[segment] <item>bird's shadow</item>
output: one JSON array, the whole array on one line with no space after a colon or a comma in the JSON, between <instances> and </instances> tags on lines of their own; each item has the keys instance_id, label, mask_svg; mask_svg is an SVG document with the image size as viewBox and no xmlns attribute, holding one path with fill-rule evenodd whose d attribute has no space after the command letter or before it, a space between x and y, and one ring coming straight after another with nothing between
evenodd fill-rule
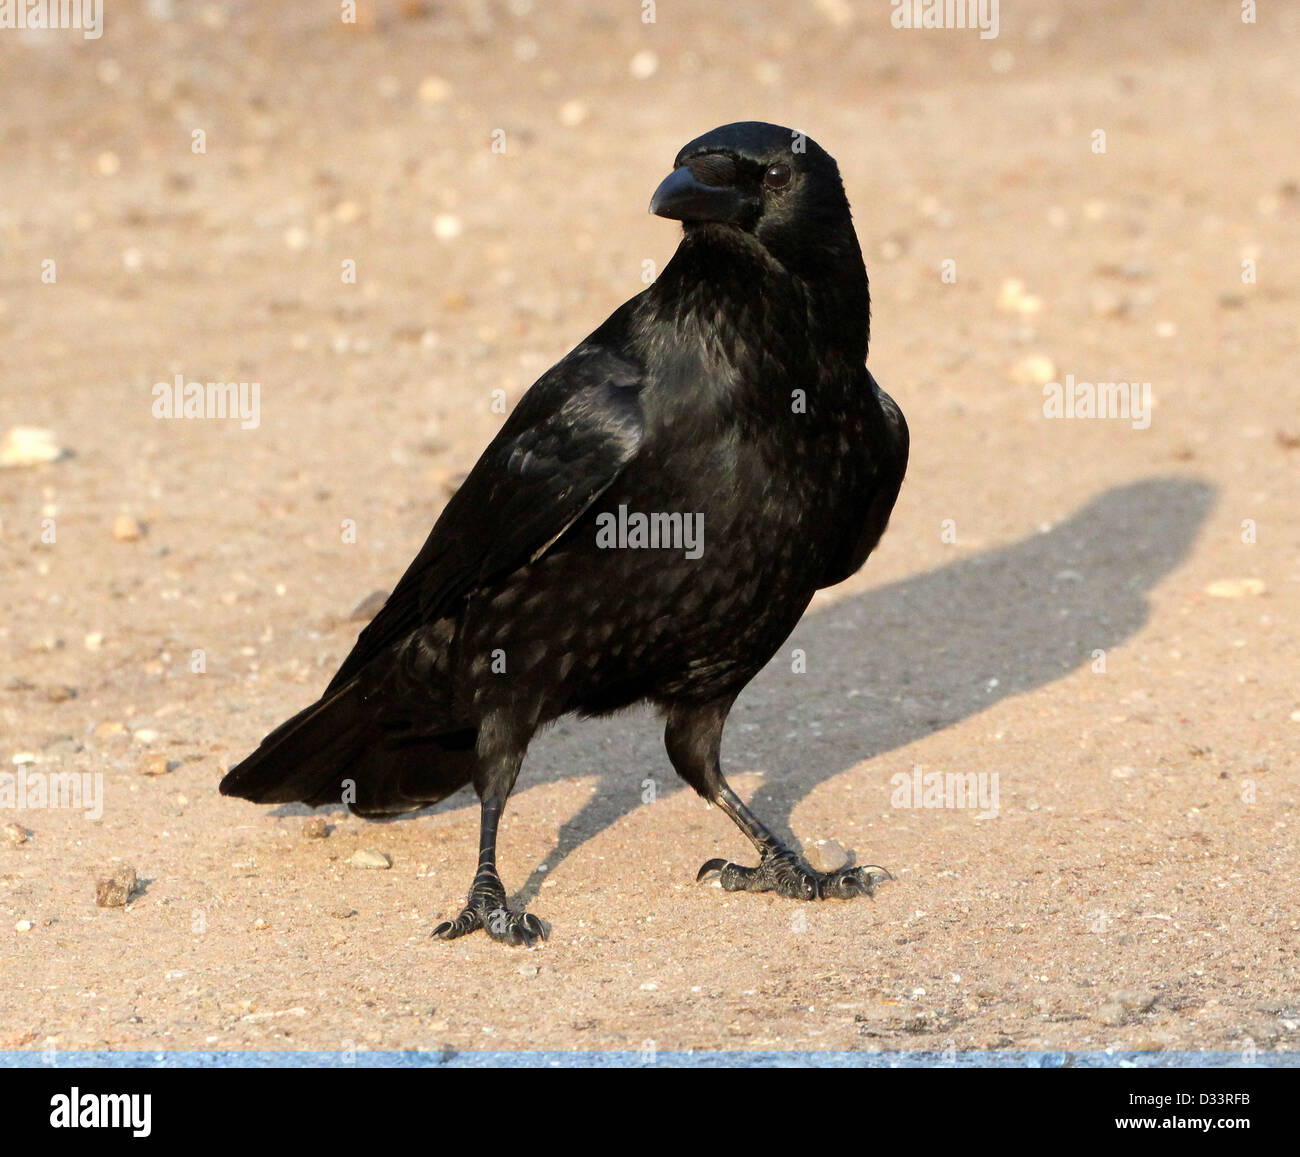
<instances>
[{"instance_id":1,"label":"bird's shadow","mask_svg":"<svg viewBox=\"0 0 1300 1157\"><path fill-rule=\"evenodd\" d=\"M923 738L1013 696L1058 680L1132 637L1149 618L1149 593L1187 554L1213 503L1214 488L1194 478L1153 478L1108 490L1052 528L918 575L836 601L805 616L784 646L741 695L728 721L722 751L723 770L761 769L766 773L760 817L787 840L792 812L819 784L858 763ZM686 788L672 772L662 745L662 724L648 708L598 720L566 719L534 740L519 787L560 780L595 763L602 768L600 788L560 829L554 844L513 899L523 906L534 898L547 876L572 851L642 804L643 780L654 780L657 795ZM467 805L460 793L419 815Z\"/></svg>"}]
</instances>

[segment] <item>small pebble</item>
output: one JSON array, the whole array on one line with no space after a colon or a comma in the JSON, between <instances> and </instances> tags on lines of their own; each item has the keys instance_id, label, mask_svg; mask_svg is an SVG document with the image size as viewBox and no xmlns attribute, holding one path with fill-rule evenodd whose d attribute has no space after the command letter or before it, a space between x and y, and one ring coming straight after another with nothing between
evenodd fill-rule
<instances>
[{"instance_id":1,"label":"small pebble","mask_svg":"<svg viewBox=\"0 0 1300 1157\"><path fill-rule=\"evenodd\" d=\"M324 816L311 816L304 822L302 833L305 839L323 839L329 836L329 826Z\"/></svg>"},{"instance_id":2,"label":"small pebble","mask_svg":"<svg viewBox=\"0 0 1300 1157\"><path fill-rule=\"evenodd\" d=\"M1057 380L1057 366L1051 358L1041 354L1033 354L1020 360L1011 368L1011 378L1017 385L1031 385L1042 386L1049 382Z\"/></svg>"},{"instance_id":3,"label":"small pebble","mask_svg":"<svg viewBox=\"0 0 1300 1157\"><path fill-rule=\"evenodd\" d=\"M876 248L877 255L883 260L892 262L897 260L907 252L910 244L909 238L902 234L895 234L880 241Z\"/></svg>"},{"instance_id":4,"label":"small pebble","mask_svg":"<svg viewBox=\"0 0 1300 1157\"><path fill-rule=\"evenodd\" d=\"M388 596L388 592L384 590L376 590L362 600L349 615L349 621L363 621L368 622L376 616L386 603Z\"/></svg>"},{"instance_id":5,"label":"small pebble","mask_svg":"<svg viewBox=\"0 0 1300 1157\"><path fill-rule=\"evenodd\" d=\"M120 514L115 518L112 529L113 537L119 541L130 542L141 540L145 532L141 523L131 516L126 514Z\"/></svg>"},{"instance_id":6,"label":"small pebble","mask_svg":"<svg viewBox=\"0 0 1300 1157\"><path fill-rule=\"evenodd\" d=\"M1244 579L1227 579L1212 581L1205 589L1205 593L1211 597L1232 599L1262 594L1266 590L1264 581L1252 578Z\"/></svg>"},{"instance_id":7,"label":"small pebble","mask_svg":"<svg viewBox=\"0 0 1300 1157\"><path fill-rule=\"evenodd\" d=\"M650 78L657 72L659 64L657 54L649 50L644 50L635 54L631 59L629 66L630 72L634 78L642 80Z\"/></svg>"},{"instance_id":8,"label":"small pebble","mask_svg":"<svg viewBox=\"0 0 1300 1157\"><path fill-rule=\"evenodd\" d=\"M844 28L852 23L855 16L854 7L849 0L817 0L815 7L836 27Z\"/></svg>"},{"instance_id":9,"label":"small pebble","mask_svg":"<svg viewBox=\"0 0 1300 1157\"><path fill-rule=\"evenodd\" d=\"M464 483L468 476L466 471L455 471L439 468L435 473L435 477L439 486L448 498L454 495Z\"/></svg>"},{"instance_id":10,"label":"small pebble","mask_svg":"<svg viewBox=\"0 0 1300 1157\"><path fill-rule=\"evenodd\" d=\"M28 834L25 828L16 823L10 823L5 826L3 830L5 838L9 843L16 846L27 842L28 838Z\"/></svg>"},{"instance_id":11,"label":"small pebble","mask_svg":"<svg viewBox=\"0 0 1300 1157\"><path fill-rule=\"evenodd\" d=\"M150 755L143 760L139 768L139 774L147 776L161 776L175 771L180 765L180 760L169 759L164 755Z\"/></svg>"},{"instance_id":12,"label":"small pebble","mask_svg":"<svg viewBox=\"0 0 1300 1157\"><path fill-rule=\"evenodd\" d=\"M1098 1009L1097 1018L1103 1024L1117 1026L1124 1024L1126 1016L1124 1008L1116 1002L1109 1002L1104 1004Z\"/></svg>"},{"instance_id":13,"label":"small pebble","mask_svg":"<svg viewBox=\"0 0 1300 1157\"><path fill-rule=\"evenodd\" d=\"M808 851L808 862L814 870L824 873L835 872L850 865L851 859L848 853L837 840L817 840Z\"/></svg>"},{"instance_id":14,"label":"small pebble","mask_svg":"<svg viewBox=\"0 0 1300 1157\"><path fill-rule=\"evenodd\" d=\"M1110 1001L1117 1004L1127 1012L1145 1012L1153 1006L1157 998L1157 993L1124 990L1111 993Z\"/></svg>"},{"instance_id":15,"label":"small pebble","mask_svg":"<svg viewBox=\"0 0 1300 1157\"><path fill-rule=\"evenodd\" d=\"M425 103L441 103L450 99L453 90L451 84L443 78L438 76L428 76L420 83L418 91L419 99Z\"/></svg>"},{"instance_id":16,"label":"small pebble","mask_svg":"<svg viewBox=\"0 0 1300 1157\"><path fill-rule=\"evenodd\" d=\"M1027 292L1024 282L1018 279L1007 279L1002 283L997 300L997 307L1000 311L1019 314L1023 316L1035 314L1041 311L1042 303L1040 298Z\"/></svg>"},{"instance_id":17,"label":"small pebble","mask_svg":"<svg viewBox=\"0 0 1300 1157\"><path fill-rule=\"evenodd\" d=\"M59 446L53 431L43 428L18 426L9 429L0 443L0 467L13 468L26 467L54 461L66 456L67 452Z\"/></svg>"},{"instance_id":18,"label":"small pebble","mask_svg":"<svg viewBox=\"0 0 1300 1157\"><path fill-rule=\"evenodd\" d=\"M1097 291L1091 297L1091 308L1094 315L1099 317L1113 319L1125 316L1128 311L1128 303L1120 296L1104 291Z\"/></svg>"},{"instance_id":19,"label":"small pebble","mask_svg":"<svg viewBox=\"0 0 1300 1157\"><path fill-rule=\"evenodd\" d=\"M588 115L588 108L582 101L572 100L561 106L558 115L561 124L567 127L575 127L585 121Z\"/></svg>"},{"instance_id":20,"label":"small pebble","mask_svg":"<svg viewBox=\"0 0 1300 1157\"><path fill-rule=\"evenodd\" d=\"M448 241L458 238L463 233L463 224L460 218L454 214L444 213L436 216L434 220L433 229L435 235L439 240Z\"/></svg>"},{"instance_id":21,"label":"small pebble","mask_svg":"<svg viewBox=\"0 0 1300 1157\"><path fill-rule=\"evenodd\" d=\"M20 932L30 931L34 926L32 921L23 919L16 922L15 929Z\"/></svg>"},{"instance_id":22,"label":"small pebble","mask_svg":"<svg viewBox=\"0 0 1300 1157\"><path fill-rule=\"evenodd\" d=\"M366 869L386 869L391 868L392 862L389 856L382 852L375 849L367 848L358 850L351 858L349 862L356 867Z\"/></svg>"},{"instance_id":23,"label":"small pebble","mask_svg":"<svg viewBox=\"0 0 1300 1157\"><path fill-rule=\"evenodd\" d=\"M113 875L99 881L96 886L96 904L100 907L110 908L115 907L125 907L137 885L137 875L133 868L126 865L115 870Z\"/></svg>"}]
</instances>

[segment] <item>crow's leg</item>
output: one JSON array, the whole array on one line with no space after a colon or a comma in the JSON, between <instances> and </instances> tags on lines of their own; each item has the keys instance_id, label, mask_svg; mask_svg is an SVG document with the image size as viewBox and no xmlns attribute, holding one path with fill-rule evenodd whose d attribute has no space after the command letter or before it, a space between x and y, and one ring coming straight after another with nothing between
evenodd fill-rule
<instances>
[{"instance_id":1,"label":"crow's leg","mask_svg":"<svg viewBox=\"0 0 1300 1157\"><path fill-rule=\"evenodd\" d=\"M513 744L504 752L485 751L484 733L491 745L492 728L485 727L480 730L480 768L473 779L481 801L481 821L478 865L464 910L453 920L444 922L434 929L433 936L451 940L483 927L493 939L509 944L532 946L548 937L548 929L538 918L526 912L515 912L509 908L505 889L496 868L496 844L499 821L521 765L526 744Z\"/></svg>"},{"instance_id":2,"label":"crow's leg","mask_svg":"<svg viewBox=\"0 0 1300 1157\"><path fill-rule=\"evenodd\" d=\"M701 795L724 811L755 846L761 859L757 867L740 866L722 859L709 860L698 872L698 881L717 871L722 887L729 891L773 891L790 898L808 900L870 896L874 888L873 867L846 868L832 873L815 872L784 844L752 813L725 781L720 766L720 746L723 727L734 697L704 705L674 705L669 709L664 742L676 772Z\"/></svg>"}]
</instances>

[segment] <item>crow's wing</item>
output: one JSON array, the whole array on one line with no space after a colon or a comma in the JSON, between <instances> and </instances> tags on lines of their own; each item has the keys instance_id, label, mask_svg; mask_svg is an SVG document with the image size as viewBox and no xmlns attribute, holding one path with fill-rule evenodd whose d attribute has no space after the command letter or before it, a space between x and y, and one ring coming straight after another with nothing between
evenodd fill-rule
<instances>
[{"instance_id":1,"label":"crow's wing","mask_svg":"<svg viewBox=\"0 0 1300 1157\"><path fill-rule=\"evenodd\" d=\"M644 431L639 395L642 378L637 366L605 347L583 343L538 380L520 402L444 510L422 548L375 619L362 632L326 692L342 686L371 661L422 625L448 613L461 598L543 555L614 480L636 453Z\"/></svg>"},{"instance_id":2,"label":"crow's wing","mask_svg":"<svg viewBox=\"0 0 1300 1157\"><path fill-rule=\"evenodd\" d=\"M909 455L909 431L901 410L891 397L880 388L868 371L867 381L880 406L881 418L873 444L866 448L875 466L873 482L859 513L856 533L846 538L818 585L823 588L842 582L860 569L883 535L904 477Z\"/></svg>"}]
</instances>

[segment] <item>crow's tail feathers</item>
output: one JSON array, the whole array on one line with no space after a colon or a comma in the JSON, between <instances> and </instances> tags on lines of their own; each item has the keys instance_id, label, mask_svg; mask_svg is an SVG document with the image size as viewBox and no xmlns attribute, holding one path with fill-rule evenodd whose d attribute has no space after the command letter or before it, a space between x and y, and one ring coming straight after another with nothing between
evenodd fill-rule
<instances>
[{"instance_id":1,"label":"crow's tail feathers","mask_svg":"<svg viewBox=\"0 0 1300 1157\"><path fill-rule=\"evenodd\" d=\"M469 728L428 736L378 725L373 701L368 702L359 679L332 691L269 733L251 755L229 770L219 785L221 793L263 803L303 802L314 807L347 802L353 811L365 817L390 815L415 810L439 801L470 782L476 766L476 730Z\"/></svg>"}]
</instances>

